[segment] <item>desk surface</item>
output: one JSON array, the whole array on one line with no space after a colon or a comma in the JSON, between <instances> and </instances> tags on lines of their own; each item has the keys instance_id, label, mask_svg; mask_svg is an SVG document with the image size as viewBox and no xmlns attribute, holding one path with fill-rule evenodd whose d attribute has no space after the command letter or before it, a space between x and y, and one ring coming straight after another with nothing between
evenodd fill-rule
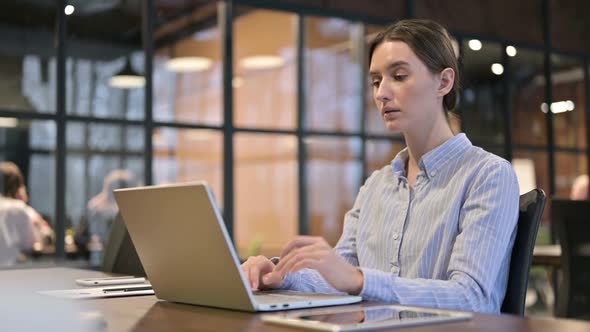
<instances>
[{"instance_id":1,"label":"desk surface","mask_svg":"<svg viewBox=\"0 0 590 332\"><path fill-rule=\"evenodd\" d=\"M0 296L0 329L4 331L8 321L8 327L16 327L20 330L39 330L39 326L25 322L17 315L24 314L29 320L34 319L39 322L38 310L51 317L46 323L41 322L46 330L64 330L61 325L56 325L55 318L60 315L56 308L66 303L69 307L68 317L75 318L90 314L99 315L106 323L106 328L100 327L104 331L165 331L169 330L180 331L303 331L303 330L265 324L260 321L258 314L248 313L172 303L157 300L155 296L147 296L90 300L73 300L63 301L36 294L36 291L43 290L75 288L74 279L85 277L101 277L103 273L91 271L63 268L52 268L48 269L0 270L0 290L5 294L19 294L17 301L9 295ZM590 331L590 323L569 320L524 318L507 315L500 316L480 314L475 314L471 321L399 329L395 331L500 331L504 332L519 331ZM55 301L55 305L46 305L47 301ZM1 309L10 307L9 312ZM19 311L19 306L26 309ZM38 305L39 301L43 302L42 306ZM11 322L18 325L11 326Z\"/></svg>"}]
</instances>

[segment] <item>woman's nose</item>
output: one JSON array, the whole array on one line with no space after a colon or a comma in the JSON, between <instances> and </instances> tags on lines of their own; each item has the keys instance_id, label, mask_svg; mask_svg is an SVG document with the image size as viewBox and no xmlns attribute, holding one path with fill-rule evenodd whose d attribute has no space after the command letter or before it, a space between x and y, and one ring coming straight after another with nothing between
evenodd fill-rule
<instances>
[{"instance_id":1,"label":"woman's nose","mask_svg":"<svg viewBox=\"0 0 590 332\"><path fill-rule=\"evenodd\" d=\"M392 98L392 94L383 82L380 83L377 89L375 96L378 101L385 102L390 101Z\"/></svg>"}]
</instances>

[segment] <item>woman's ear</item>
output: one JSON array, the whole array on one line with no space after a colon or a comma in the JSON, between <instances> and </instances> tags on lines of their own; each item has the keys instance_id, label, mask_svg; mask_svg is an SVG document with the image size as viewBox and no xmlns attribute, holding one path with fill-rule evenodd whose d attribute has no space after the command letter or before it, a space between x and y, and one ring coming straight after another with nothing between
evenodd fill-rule
<instances>
[{"instance_id":1,"label":"woman's ear","mask_svg":"<svg viewBox=\"0 0 590 332\"><path fill-rule=\"evenodd\" d=\"M454 85L455 73L453 69L447 67L440 72L440 84L438 90L438 95L439 97L443 97L449 93L452 89Z\"/></svg>"}]
</instances>

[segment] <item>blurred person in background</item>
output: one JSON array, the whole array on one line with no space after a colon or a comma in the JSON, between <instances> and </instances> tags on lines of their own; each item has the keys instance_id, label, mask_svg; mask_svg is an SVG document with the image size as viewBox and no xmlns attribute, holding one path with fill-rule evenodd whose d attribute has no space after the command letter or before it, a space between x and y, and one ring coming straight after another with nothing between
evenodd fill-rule
<instances>
[{"instance_id":1,"label":"blurred person in background","mask_svg":"<svg viewBox=\"0 0 590 332\"><path fill-rule=\"evenodd\" d=\"M43 244L54 239L53 231L49 225L38 212L28 205L28 196L23 176L17 165L12 162L0 162L0 179L1 183L0 187L2 191L0 198L0 265L11 265L15 263L19 260L21 253L31 252L33 249L37 250L41 250Z\"/></svg>"},{"instance_id":2,"label":"blurred person in background","mask_svg":"<svg viewBox=\"0 0 590 332\"><path fill-rule=\"evenodd\" d=\"M588 175L584 174L583 175L579 175L573 182L570 194L570 199L573 200L586 200L588 197L589 183L589 179Z\"/></svg>"},{"instance_id":3,"label":"blurred person in background","mask_svg":"<svg viewBox=\"0 0 590 332\"><path fill-rule=\"evenodd\" d=\"M54 231L50 225L41 214L29 205L29 198L23 175L17 165L11 162L1 162L0 167L7 181L6 174L8 174L8 179L12 184L4 185L3 192L4 196L13 198L24 202L26 206L26 210L30 217L40 237L42 245L50 244L54 243L55 237ZM15 192L15 188L19 187Z\"/></svg>"},{"instance_id":4,"label":"blurred person in background","mask_svg":"<svg viewBox=\"0 0 590 332\"><path fill-rule=\"evenodd\" d=\"M116 203L113 191L116 189L139 186L140 183L137 178L130 170L118 169L110 172L104 179L102 191L88 201L87 208L87 225L82 225L82 229L77 236L76 242L78 246L86 244L87 249L89 253L91 266L101 266L103 248L110 234L112 224L118 213L118 207Z\"/></svg>"}]
</instances>

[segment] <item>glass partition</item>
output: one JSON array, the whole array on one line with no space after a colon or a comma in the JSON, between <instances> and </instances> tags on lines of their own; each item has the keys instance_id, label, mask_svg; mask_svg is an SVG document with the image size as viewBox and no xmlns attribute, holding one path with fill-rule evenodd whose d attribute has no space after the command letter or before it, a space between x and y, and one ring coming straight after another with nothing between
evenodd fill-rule
<instances>
[{"instance_id":1,"label":"glass partition","mask_svg":"<svg viewBox=\"0 0 590 332\"><path fill-rule=\"evenodd\" d=\"M298 197L297 142L296 137L291 135L274 135L255 133L237 133L235 137L235 220L234 227L235 241L240 257L245 258L251 255L262 254L270 257L280 255L282 249L292 238L298 234Z\"/></svg>"},{"instance_id":2,"label":"glass partition","mask_svg":"<svg viewBox=\"0 0 590 332\"><path fill-rule=\"evenodd\" d=\"M361 146L361 140L356 138L309 137L306 140L308 160L306 165L307 169L307 204L309 211L309 230L311 235L322 236L333 246L339 239L342 231L344 216L348 210L352 209L355 198L360 187L362 175Z\"/></svg>"}]
</instances>

